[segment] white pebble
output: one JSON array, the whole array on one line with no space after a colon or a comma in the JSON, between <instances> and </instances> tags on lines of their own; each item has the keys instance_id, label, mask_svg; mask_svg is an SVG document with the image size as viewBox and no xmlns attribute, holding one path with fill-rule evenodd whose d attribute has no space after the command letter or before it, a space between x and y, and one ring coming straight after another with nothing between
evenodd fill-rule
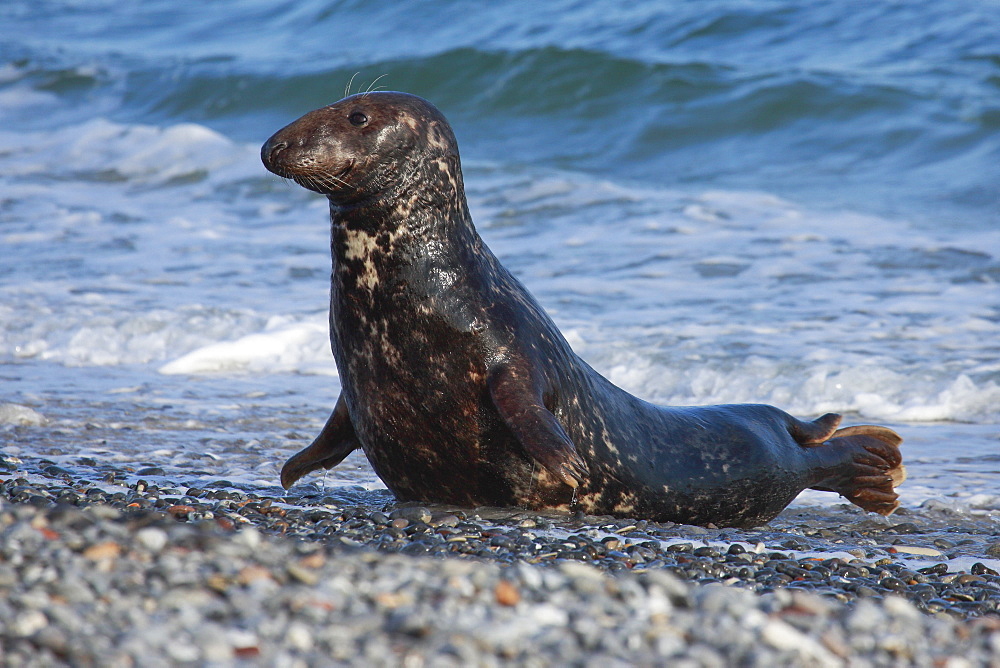
<instances>
[{"instance_id":1,"label":"white pebble","mask_svg":"<svg viewBox=\"0 0 1000 668\"><path fill-rule=\"evenodd\" d=\"M567 561L559 565L560 572L573 579L598 581L603 580L604 576L603 572L596 568L587 564L574 561Z\"/></svg>"},{"instance_id":2,"label":"white pebble","mask_svg":"<svg viewBox=\"0 0 1000 668\"><path fill-rule=\"evenodd\" d=\"M950 657L945 660L943 666L946 668L972 668L973 664L967 659L960 657Z\"/></svg>"},{"instance_id":3,"label":"white pebble","mask_svg":"<svg viewBox=\"0 0 1000 668\"><path fill-rule=\"evenodd\" d=\"M539 573L539 569L524 562L519 562L515 567L517 572L525 586L530 589L541 589L543 582L542 575Z\"/></svg>"},{"instance_id":4,"label":"white pebble","mask_svg":"<svg viewBox=\"0 0 1000 668\"><path fill-rule=\"evenodd\" d=\"M877 606L872 602L868 600L861 600L857 604L854 610L849 616L847 620L847 624L848 628L853 630L869 632L873 629L878 629L883 621L883 616Z\"/></svg>"},{"instance_id":5,"label":"white pebble","mask_svg":"<svg viewBox=\"0 0 1000 668\"><path fill-rule=\"evenodd\" d=\"M541 604L531 608L531 615L537 624L545 626L565 626L568 622L568 614L562 609L550 604Z\"/></svg>"},{"instance_id":6,"label":"white pebble","mask_svg":"<svg viewBox=\"0 0 1000 668\"><path fill-rule=\"evenodd\" d=\"M786 623L778 620L771 620L766 623L761 632L761 636L763 640L777 649L785 651L791 651L809 659L812 665L823 666L838 666L842 663L815 640Z\"/></svg>"},{"instance_id":7,"label":"white pebble","mask_svg":"<svg viewBox=\"0 0 1000 668\"><path fill-rule=\"evenodd\" d=\"M669 614L673 607L671 601L665 594L661 588L657 586L653 586L648 590L647 599L647 606L650 617Z\"/></svg>"},{"instance_id":8,"label":"white pebble","mask_svg":"<svg viewBox=\"0 0 1000 668\"><path fill-rule=\"evenodd\" d=\"M200 650L195 646L185 642L171 642L166 644L166 650L172 660L179 662L183 662L190 663L198 661L200 657Z\"/></svg>"},{"instance_id":9,"label":"white pebble","mask_svg":"<svg viewBox=\"0 0 1000 668\"><path fill-rule=\"evenodd\" d=\"M136 539L138 543L148 550L155 553L159 552L166 546L168 539L166 532L159 528L153 527L147 527L140 530L136 533Z\"/></svg>"},{"instance_id":10,"label":"white pebble","mask_svg":"<svg viewBox=\"0 0 1000 668\"><path fill-rule=\"evenodd\" d=\"M922 616L919 610L908 600L899 596L887 596L884 601L883 606L886 612L890 615L901 619L917 621Z\"/></svg>"},{"instance_id":11,"label":"white pebble","mask_svg":"<svg viewBox=\"0 0 1000 668\"><path fill-rule=\"evenodd\" d=\"M931 548L916 546L894 545L893 547L897 553L909 554L925 556L942 556L942 552L938 550Z\"/></svg>"},{"instance_id":12,"label":"white pebble","mask_svg":"<svg viewBox=\"0 0 1000 668\"><path fill-rule=\"evenodd\" d=\"M48 625L48 620L45 614L38 610L29 610L17 615L10 627L10 629L15 636L24 637L30 636L44 628Z\"/></svg>"},{"instance_id":13,"label":"white pebble","mask_svg":"<svg viewBox=\"0 0 1000 668\"><path fill-rule=\"evenodd\" d=\"M236 535L235 540L252 549L258 548L261 542L261 533L254 527L245 527Z\"/></svg>"},{"instance_id":14,"label":"white pebble","mask_svg":"<svg viewBox=\"0 0 1000 668\"><path fill-rule=\"evenodd\" d=\"M259 641L257 635L249 631L237 628L229 628L226 633L226 638L231 645L236 648L257 646Z\"/></svg>"},{"instance_id":15,"label":"white pebble","mask_svg":"<svg viewBox=\"0 0 1000 668\"><path fill-rule=\"evenodd\" d=\"M308 628L303 623L291 623L286 633L286 640L291 647L303 651L307 651L311 649L313 645L312 635Z\"/></svg>"}]
</instances>

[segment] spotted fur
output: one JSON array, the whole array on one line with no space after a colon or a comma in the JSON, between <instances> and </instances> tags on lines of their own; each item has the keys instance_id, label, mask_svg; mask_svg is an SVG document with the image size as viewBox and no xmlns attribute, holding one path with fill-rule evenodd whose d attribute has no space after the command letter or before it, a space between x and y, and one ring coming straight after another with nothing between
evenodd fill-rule
<instances>
[{"instance_id":1,"label":"spotted fur","mask_svg":"<svg viewBox=\"0 0 1000 668\"><path fill-rule=\"evenodd\" d=\"M331 341L343 392L324 430L310 446L289 460L281 475L285 487L312 470L334 466L355 448L361 448L379 476L399 499L456 504L553 508L690 523L747 526L771 520L803 489L813 487L840 492L867 509L888 514L898 505L892 483L902 478L897 436L886 428L867 427L836 431L840 418L831 414L807 423L767 405L739 405L686 408L656 407L617 388L576 356L557 328L518 280L503 267L475 231L466 202L457 143L441 112L421 98L399 93L375 92L351 96L307 115L275 134L261 149L266 168L329 197L332 226Z\"/></svg>"}]
</instances>

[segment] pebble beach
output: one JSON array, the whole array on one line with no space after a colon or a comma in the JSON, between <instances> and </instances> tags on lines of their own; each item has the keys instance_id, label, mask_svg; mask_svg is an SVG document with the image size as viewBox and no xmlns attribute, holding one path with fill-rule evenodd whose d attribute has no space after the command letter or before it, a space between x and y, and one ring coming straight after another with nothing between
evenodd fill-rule
<instances>
[{"instance_id":1,"label":"pebble beach","mask_svg":"<svg viewBox=\"0 0 1000 668\"><path fill-rule=\"evenodd\" d=\"M1000 667L1000 220L996 194L1000 176L1000 4L965 0L947 2L583 3L573 0L467 4L286 0L255 2L4 0L0 8L0 298L0 668L11 666L852 666ZM765 402L805 419L836 411L850 424L878 424L900 432L909 479L900 489L901 509L889 518L868 515L833 495L808 490L767 526L745 530L652 523L640 519L397 504L360 453L286 491L277 484L281 463L319 433L342 388L329 343L330 236L328 202L265 171L260 146L277 128L350 92L383 88L424 96L448 117L459 140L470 210L483 239L547 310L578 355L616 385L652 403L679 406Z\"/></svg>"},{"instance_id":2,"label":"pebble beach","mask_svg":"<svg viewBox=\"0 0 1000 668\"><path fill-rule=\"evenodd\" d=\"M1000 666L1000 535L994 517L959 516L931 503L884 519L847 507L789 509L770 524L754 530L719 529L612 518L394 504L386 491L325 493L313 485L288 496L263 496L238 490L228 481L201 488L153 485L133 472L91 462L68 468L43 459L4 456L0 482L0 651L5 666L343 665L422 666L566 665L779 666Z\"/></svg>"}]
</instances>

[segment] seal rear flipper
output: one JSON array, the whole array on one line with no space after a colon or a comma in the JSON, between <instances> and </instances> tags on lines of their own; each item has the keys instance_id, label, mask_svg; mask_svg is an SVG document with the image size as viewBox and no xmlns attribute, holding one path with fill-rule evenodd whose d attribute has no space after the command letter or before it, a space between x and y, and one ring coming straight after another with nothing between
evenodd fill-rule
<instances>
[{"instance_id":1,"label":"seal rear flipper","mask_svg":"<svg viewBox=\"0 0 1000 668\"><path fill-rule=\"evenodd\" d=\"M848 451L849 460L838 467L837 472L811 488L816 490L837 492L866 511L887 515L892 514L899 506L898 496L894 489L906 479L906 473L899 447L903 439L891 429L869 425L862 425L839 429L821 447Z\"/></svg>"},{"instance_id":2,"label":"seal rear flipper","mask_svg":"<svg viewBox=\"0 0 1000 668\"><path fill-rule=\"evenodd\" d=\"M360 447L342 395L320 434L311 444L287 460L281 471L281 483L284 489L288 488L304 475L321 468L329 469L337 465L353 451Z\"/></svg>"},{"instance_id":3,"label":"seal rear flipper","mask_svg":"<svg viewBox=\"0 0 1000 668\"><path fill-rule=\"evenodd\" d=\"M487 384L493 403L504 422L532 458L567 485L574 489L583 483L589 473L587 466L570 439L555 417L542 403L541 392L536 389L528 378L520 376L511 368L503 367L491 373L487 379Z\"/></svg>"},{"instance_id":4,"label":"seal rear flipper","mask_svg":"<svg viewBox=\"0 0 1000 668\"><path fill-rule=\"evenodd\" d=\"M793 418L789 426L789 433L798 444L809 447L821 445L834 435L842 419L841 415L833 413L828 413L812 421L804 421Z\"/></svg>"}]
</instances>

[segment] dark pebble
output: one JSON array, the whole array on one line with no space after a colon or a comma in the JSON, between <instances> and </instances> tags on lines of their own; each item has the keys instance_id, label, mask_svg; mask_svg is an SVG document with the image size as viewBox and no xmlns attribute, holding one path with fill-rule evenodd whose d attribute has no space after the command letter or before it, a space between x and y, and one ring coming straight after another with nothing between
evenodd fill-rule
<instances>
[{"instance_id":1,"label":"dark pebble","mask_svg":"<svg viewBox=\"0 0 1000 668\"><path fill-rule=\"evenodd\" d=\"M976 598L972 595L964 592L952 590L946 593L946 599L949 600L961 602L974 602Z\"/></svg>"},{"instance_id":2,"label":"dark pebble","mask_svg":"<svg viewBox=\"0 0 1000 668\"><path fill-rule=\"evenodd\" d=\"M979 576L987 574L997 576L995 575L1000 575L997 571L990 568L986 566L980 562L975 562L970 569L970 571L973 575L977 575Z\"/></svg>"},{"instance_id":3,"label":"dark pebble","mask_svg":"<svg viewBox=\"0 0 1000 668\"><path fill-rule=\"evenodd\" d=\"M887 577L880 580L880 585L885 588L897 592L905 590L907 586L903 581L893 577Z\"/></svg>"},{"instance_id":4,"label":"dark pebble","mask_svg":"<svg viewBox=\"0 0 1000 668\"><path fill-rule=\"evenodd\" d=\"M504 549L512 549L515 545L514 541L507 537L502 535L491 537L490 541L490 545L496 547L500 547Z\"/></svg>"},{"instance_id":5,"label":"dark pebble","mask_svg":"<svg viewBox=\"0 0 1000 668\"><path fill-rule=\"evenodd\" d=\"M790 539L781 543L782 547L793 550L808 550L810 546L809 544L803 541L796 539Z\"/></svg>"},{"instance_id":6,"label":"dark pebble","mask_svg":"<svg viewBox=\"0 0 1000 668\"><path fill-rule=\"evenodd\" d=\"M907 522L905 523L901 523L893 526L890 530L898 534L913 534L923 532L915 523Z\"/></svg>"},{"instance_id":7,"label":"dark pebble","mask_svg":"<svg viewBox=\"0 0 1000 668\"><path fill-rule=\"evenodd\" d=\"M948 565L944 563L939 563L934 565L919 569L918 570L919 573L930 575L942 575L948 573Z\"/></svg>"},{"instance_id":8,"label":"dark pebble","mask_svg":"<svg viewBox=\"0 0 1000 668\"><path fill-rule=\"evenodd\" d=\"M421 542L411 542L402 548L400 552L410 555L423 555L429 553L431 545Z\"/></svg>"},{"instance_id":9,"label":"dark pebble","mask_svg":"<svg viewBox=\"0 0 1000 668\"><path fill-rule=\"evenodd\" d=\"M933 586L924 584L911 585L908 590L909 593L916 596L923 601L927 601L937 596L937 591Z\"/></svg>"}]
</instances>

